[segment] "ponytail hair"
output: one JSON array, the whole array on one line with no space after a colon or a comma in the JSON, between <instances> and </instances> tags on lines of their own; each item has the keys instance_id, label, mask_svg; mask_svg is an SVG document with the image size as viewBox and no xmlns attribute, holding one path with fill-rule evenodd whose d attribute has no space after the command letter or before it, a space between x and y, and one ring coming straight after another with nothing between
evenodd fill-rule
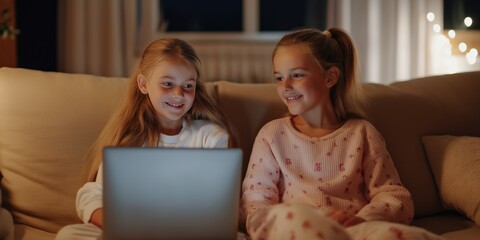
<instances>
[{"instance_id":1,"label":"ponytail hair","mask_svg":"<svg viewBox=\"0 0 480 240\"><path fill-rule=\"evenodd\" d=\"M361 85L357 77L358 63L356 47L348 34L343 30L339 28L330 28L322 32L316 29L306 28L294 31L284 36L277 44L272 55L275 56L277 49L282 46L287 46L297 44L303 44L307 46L314 57L323 69L327 69L334 66L338 68L340 72L338 82L330 89L330 96L333 108L339 120L344 121L350 118L365 118L365 99L361 90Z\"/></svg>"}]
</instances>

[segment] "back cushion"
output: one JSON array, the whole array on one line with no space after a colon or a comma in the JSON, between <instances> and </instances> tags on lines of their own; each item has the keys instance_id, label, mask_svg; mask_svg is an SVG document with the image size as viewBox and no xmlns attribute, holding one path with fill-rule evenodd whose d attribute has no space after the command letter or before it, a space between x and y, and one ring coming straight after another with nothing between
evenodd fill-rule
<instances>
[{"instance_id":1,"label":"back cushion","mask_svg":"<svg viewBox=\"0 0 480 240\"><path fill-rule=\"evenodd\" d=\"M433 119L424 115L425 109L429 107L428 98L411 94L388 86L372 84L367 84L365 87L369 101L369 108L368 120L381 132L385 139L387 147L391 156L400 175L402 182L411 192L415 206L415 216L422 216L434 214L443 210L442 206L440 202L433 177L430 171L429 166L424 156L422 145L420 141L421 133Z\"/></svg>"},{"instance_id":2,"label":"back cushion","mask_svg":"<svg viewBox=\"0 0 480 240\"><path fill-rule=\"evenodd\" d=\"M54 233L58 231L63 225L79 222L75 209L76 192L80 186L80 178L83 168L84 158L89 148L111 115L122 103L128 80L124 78L107 78L88 75L56 73L22 69L0 68L0 170L2 175L1 186L5 206L10 209L17 224L22 224Z\"/></svg>"}]
</instances>

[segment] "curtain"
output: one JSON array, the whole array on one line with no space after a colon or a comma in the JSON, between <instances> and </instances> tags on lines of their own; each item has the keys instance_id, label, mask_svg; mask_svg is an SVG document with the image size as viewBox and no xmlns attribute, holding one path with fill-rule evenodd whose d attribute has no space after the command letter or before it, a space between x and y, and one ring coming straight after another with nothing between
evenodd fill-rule
<instances>
[{"instance_id":1,"label":"curtain","mask_svg":"<svg viewBox=\"0 0 480 240\"><path fill-rule=\"evenodd\" d=\"M140 53L149 43L155 39L159 21L158 0L59 0L58 5L58 67L59 71L74 73L82 73L106 76L124 77L129 75Z\"/></svg>"},{"instance_id":2,"label":"curtain","mask_svg":"<svg viewBox=\"0 0 480 240\"><path fill-rule=\"evenodd\" d=\"M443 27L443 5L442 0L329 0L328 26L336 26L341 27L350 33L357 47L360 63L360 74L362 81L387 84L396 81L434 74L436 54L431 46L436 34L431 26L436 23ZM434 13L436 17L434 22L428 22L426 16L428 12Z\"/></svg>"}]
</instances>

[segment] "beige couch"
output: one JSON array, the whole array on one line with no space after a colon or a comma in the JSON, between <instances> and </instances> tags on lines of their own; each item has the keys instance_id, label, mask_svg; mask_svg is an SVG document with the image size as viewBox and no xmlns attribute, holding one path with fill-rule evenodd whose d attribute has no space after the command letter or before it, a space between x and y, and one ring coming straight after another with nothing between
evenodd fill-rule
<instances>
[{"instance_id":1,"label":"beige couch","mask_svg":"<svg viewBox=\"0 0 480 240\"><path fill-rule=\"evenodd\" d=\"M15 239L28 239L37 240L52 239L57 231L64 225L78 222L74 203L76 191L80 186L80 175L85 154L111 114L121 101L128 79L124 78L108 78L88 75L47 72L22 69L0 68L0 159L2 206L13 215ZM371 103L369 119L385 137L390 152L405 185L412 193L415 206L415 219L413 224L441 234L450 239L480 239L480 163L479 159L480 113L480 71L415 79L390 85L364 84ZM248 157L253 140L260 127L270 120L284 115L286 110L274 92L274 84L242 84L221 81L206 84L235 128L235 134L244 154ZM1 220L1 230L8 229L8 221ZM469 138L458 136L474 136Z\"/></svg>"}]
</instances>

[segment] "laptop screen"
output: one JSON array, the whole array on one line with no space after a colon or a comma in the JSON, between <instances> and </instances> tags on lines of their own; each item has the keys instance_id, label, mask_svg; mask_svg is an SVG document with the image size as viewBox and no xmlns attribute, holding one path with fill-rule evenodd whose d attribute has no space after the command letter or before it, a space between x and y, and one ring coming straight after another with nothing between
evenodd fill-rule
<instances>
[{"instance_id":1,"label":"laptop screen","mask_svg":"<svg viewBox=\"0 0 480 240\"><path fill-rule=\"evenodd\" d=\"M242 161L242 151L238 149L163 148L104 148L103 174L104 194L104 238L108 240L137 239L236 239L238 227L238 212L240 193Z\"/></svg>"}]
</instances>

